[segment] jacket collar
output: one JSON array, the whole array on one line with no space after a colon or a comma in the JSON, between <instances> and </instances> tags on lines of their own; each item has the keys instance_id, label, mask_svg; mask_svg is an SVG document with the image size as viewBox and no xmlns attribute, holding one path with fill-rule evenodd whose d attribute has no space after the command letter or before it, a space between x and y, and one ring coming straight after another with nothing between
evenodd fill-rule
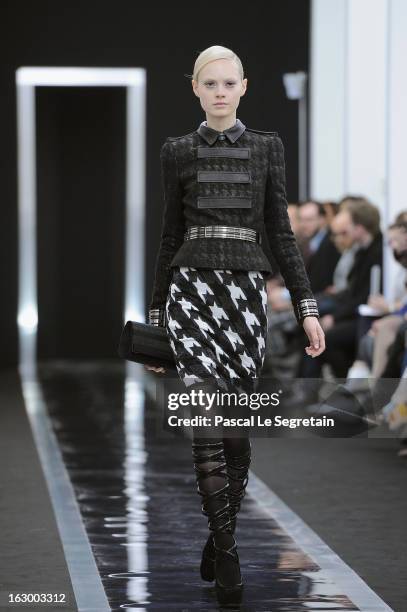
<instances>
[{"instance_id":1,"label":"jacket collar","mask_svg":"<svg viewBox=\"0 0 407 612\"><path fill-rule=\"evenodd\" d=\"M207 126L207 122L205 121L202 122L197 130L199 134L207 143L211 145L215 143L218 138L219 134L223 133L228 139L233 144L242 134L247 127L237 118L235 125L221 132Z\"/></svg>"}]
</instances>

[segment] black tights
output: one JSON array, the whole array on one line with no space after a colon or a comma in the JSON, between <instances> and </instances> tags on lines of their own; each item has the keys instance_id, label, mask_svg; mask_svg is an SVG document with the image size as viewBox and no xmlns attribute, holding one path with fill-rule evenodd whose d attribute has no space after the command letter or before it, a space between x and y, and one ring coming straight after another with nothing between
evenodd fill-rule
<instances>
[{"instance_id":1,"label":"black tights","mask_svg":"<svg viewBox=\"0 0 407 612\"><path fill-rule=\"evenodd\" d=\"M232 535L235 531L236 523L236 517L243 495L243 488L247 483L247 476L251 455L251 445L248 437L230 438L203 438L194 436L192 444L192 452L198 492L202 498L202 512L208 519L208 525L213 534L218 546L229 546L233 541Z\"/></svg>"},{"instance_id":2,"label":"black tights","mask_svg":"<svg viewBox=\"0 0 407 612\"><path fill-rule=\"evenodd\" d=\"M225 534L233 534L236 526L236 516L240 508L240 504L244 496L248 478L247 476L251 458L251 447L248 428L239 427L238 436L234 437L228 437L236 432L227 428L228 436L224 436L223 427L193 427L192 452L198 492L202 498L202 513L208 517L208 525L218 542L225 541ZM201 388L206 392L216 392L217 386L208 382L192 386L196 389ZM238 416L240 406L236 405L223 408L224 416ZM200 404L197 413L212 417L212 424L214 412L210 415L205 409L205 405Z\"/></svg>"}]
</instances>

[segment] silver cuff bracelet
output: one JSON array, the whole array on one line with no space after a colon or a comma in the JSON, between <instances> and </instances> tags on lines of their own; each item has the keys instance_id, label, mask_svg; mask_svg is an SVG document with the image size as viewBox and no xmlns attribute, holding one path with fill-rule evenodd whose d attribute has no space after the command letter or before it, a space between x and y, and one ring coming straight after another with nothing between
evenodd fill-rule
<instances>
[{"instance_id":1,"label":"silver cuff bracelet","mask_svg":"<svg viewBox=\"0 0 407 612\"><path fill-rule=\"evenodd\" d=\"M299 301L297 305L297 314L299 319L301 320L308 316L312 316L319 317L319 313L317 303L315 299L304 299Z\"/></svg>"}]
</instances>

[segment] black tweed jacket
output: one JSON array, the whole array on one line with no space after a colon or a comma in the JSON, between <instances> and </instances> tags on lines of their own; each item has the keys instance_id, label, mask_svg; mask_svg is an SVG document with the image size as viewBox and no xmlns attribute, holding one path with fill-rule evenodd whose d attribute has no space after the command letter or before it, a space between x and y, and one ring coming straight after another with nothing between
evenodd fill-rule
<instances>
[{"instance_id":1,"label":"black tweed jacket","mask_svg":"<svg viewBox=\"0 0 407 612\"><path fill-rule=\"evenodd\" d=\"M262 270L269 278L274 271L262 247L267 243L289 290L298 323L306 316L318 316L316 304L299 250L288 218L285 185L285 167L283 143L276 133L249 129L238 118L234 126L220 133L202 122L197 130L184 136L166 138L160 153L164 198L164 212L160 246L156 262L153 291L149 309L149 322L158 325L166 325L165 305L172 276L172 268L176 266L216 269ZM218 225L249 228L260 233L261 243L238 239L207 237L183 241L186 230L193 226L207 226Z\"/></svg>"}]
</instances>

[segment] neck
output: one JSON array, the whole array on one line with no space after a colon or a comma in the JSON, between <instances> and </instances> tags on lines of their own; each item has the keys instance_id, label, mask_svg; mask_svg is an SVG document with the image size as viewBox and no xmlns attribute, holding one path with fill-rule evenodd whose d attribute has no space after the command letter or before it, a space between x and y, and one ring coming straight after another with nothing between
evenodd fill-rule
<instances>
[{"instance_id":1,"label":"neck","mask_svg":"<svg viewBox=\"0 0 407 612\"><path fill-rule=\"evenodd\" d=\"M207 114L206 119L207 126L217 131L221 132L234 126L236 122L236 115L225 117L214 117Z\"/></svg>"}]
</instances>

